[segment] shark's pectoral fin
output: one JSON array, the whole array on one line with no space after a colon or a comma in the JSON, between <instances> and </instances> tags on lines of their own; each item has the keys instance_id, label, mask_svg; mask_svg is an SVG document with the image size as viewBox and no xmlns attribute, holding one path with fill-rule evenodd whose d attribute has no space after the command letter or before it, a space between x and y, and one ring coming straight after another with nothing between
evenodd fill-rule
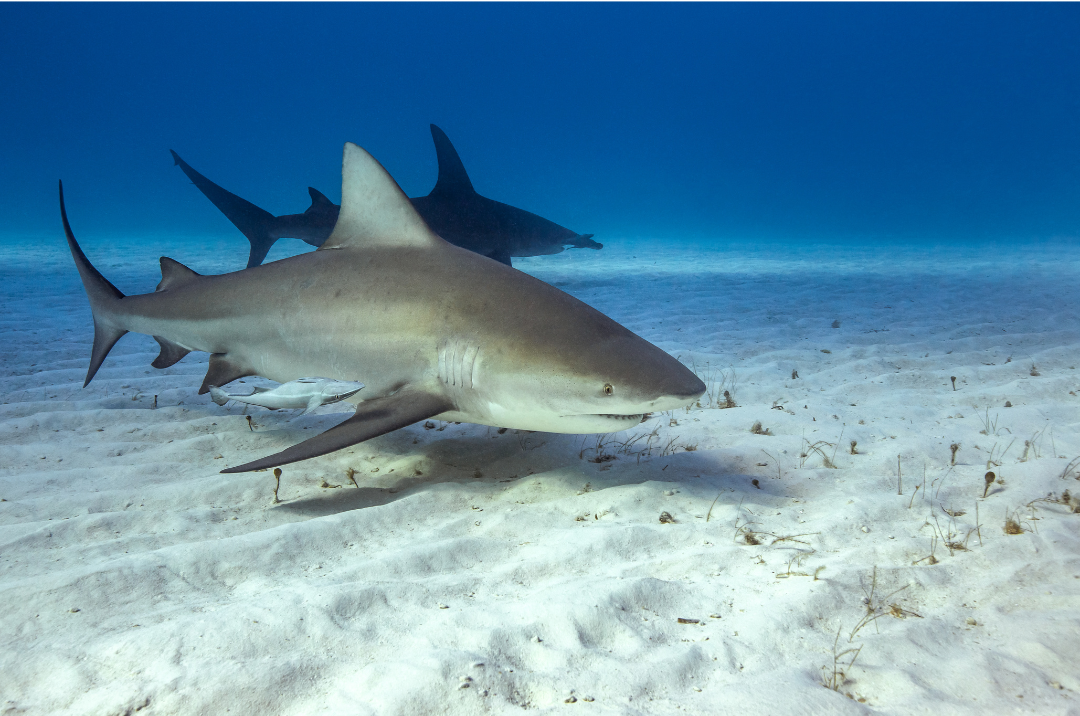
<instances>
[{"instance_id":1,"label":"shark's pectoral fin","mask_svg":"<svg viewBox=\"0 0 1080 716\"><path fill-rule=\"evenodd\" d=\"M160 353L151 364L153 368L162 369L172 366L188 354L190 350L159 336L152 336L160 346Z\"/></svg>"},{"instance_id":2,"label":"shark's pectoral fin","mask_svg":"<svg viewBox=\"0 0 1080 716\"><path fill-rule=\"evenodd\" d=\"M306 415L310 413L317 408L323 404L320 395L314 395L308 402L306 406L301 415Z\"/></svg>"},{"instance_id":3,"label":"shark's pectoral fin","mask_svg":"<svg viewBox=\"0 0 1080 716\"><path fill-rule=\"evenodd\" d=\"M276 454L248 463L220 471L224 473L239 473L279 466L319 456L345 448L450 410L454 407L445 397L405 387L393 395L365 401L359 405L354 416L327 431Z\"/></svg>"},{"instance_id":4,"label":"shark's pectoral fin","mask_svg":"<svg viewBox=\"0 0 1080 716\"><path fill-rule=\"evenodd\" d=\"M202 395L208 392L211 386L221 386L239 378L256 375L255 371L222 353L213 353L210 357L208 370L198 394Z\"/></svg>"}]
</instances>

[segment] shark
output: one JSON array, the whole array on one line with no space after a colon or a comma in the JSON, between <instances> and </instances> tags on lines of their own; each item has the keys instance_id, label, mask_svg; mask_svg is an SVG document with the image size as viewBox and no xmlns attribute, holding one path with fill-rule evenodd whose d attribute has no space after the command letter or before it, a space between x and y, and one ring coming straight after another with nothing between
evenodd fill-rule
<instances>
[{"instance_id":1,"label":"shark","mask_svg":"<svg viewBox=\"0 0 1080 716\"><path fill-rule=\"evenodd\" d=\"M578 234L536 214L485 197L476 192L456 150L445 133L433 123L430 128L438 159L438 179L429 195L410 199L414 207L434 232L449 242L511 266L511 258L555 254L567 248L603 249L603 245L593 240L593 234ZM201 192L248 238L250 245L248 268L260 265L275 242L282 238L297 238L315 247L321 246L334 228L340 208L314 187L307 187L312 204L303 213L276 216L219 186L191 167L174 151L170 149L174 162Z\"/></svg>"},{"instance_id":2,"label":"shark","mask_svg":"<svg viewBox=\"0 0 1080 716\"><path fill-rule=\"evenodd\" d=\"M209 391L215 403L223 406L231 400L272 410L285 409L303 409L302 415L306 415L322 405L337 403L354 395L364 388L363 383L340 381L315 377L304 377L272 388L256 387L248 394L230 394L215 386L210 386Z\"/></svg>"},{"instance_id":3,"label":"shark","mask_svg":"<svg viewBox=\"0 0 1080 716\"><path fill-rule=\"evenodd\" d=\"M429 418L526 430L576 434L615 432L639 424L644 414L684 407L705 393L703 381L677 359L587 304L521 271L448 242L431 229L386 170L363 148L346 142L342 164L342 204L334 230L317 251L222 275L201 275L167 256L160 259L162 279L152 293L125 296L92 265L73 235L60 183L60 219L93 314L94 340L84 386L90 383L118 339L132 331L153 336L161 348L151 366L168 368L193 350L210 353L209 366L198 393L253 374L283 383L314 375L366 385L353 415L331 429L277 452L222 471L232 473L275 467L325 455Z\"/></svg>"}]
</instances>

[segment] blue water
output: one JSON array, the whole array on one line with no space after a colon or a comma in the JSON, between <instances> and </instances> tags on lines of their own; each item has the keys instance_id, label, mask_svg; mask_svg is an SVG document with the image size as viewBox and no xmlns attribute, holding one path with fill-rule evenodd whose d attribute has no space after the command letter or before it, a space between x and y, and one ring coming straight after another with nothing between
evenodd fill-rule
<instances>
[{"instance_id":1,"label":"blue water","mask_svg":"<svg viewBox=\"0 0 1080 716\"><path fill-rule=\"evenodd\" d=\"M480 193L528 209L607 243L625 238L661 241L801 241L924 242L1071 240L1080 234L1080 6L1073 4L676 5L672 4L301 4L4 4L0 5L0 232L5 238L60 239L55 180L65 179L74 228L80 237L159 235L235 237L241 254L246 243L171 163L170 147L210 178L276 214L303 211L309 184L338 201L340 151L344 140L359 142L384 163L410 196L429 192L437 171L427 124L436 123L449 133Z\"/></svg>"}]
</instances>

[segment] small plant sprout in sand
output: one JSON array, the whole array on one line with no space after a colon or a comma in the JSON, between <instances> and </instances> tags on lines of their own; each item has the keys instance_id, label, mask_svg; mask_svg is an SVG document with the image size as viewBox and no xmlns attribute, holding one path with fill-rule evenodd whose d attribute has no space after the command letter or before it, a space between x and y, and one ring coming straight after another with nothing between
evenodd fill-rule
<instances>
[{"instance_id":1,"label":"small plant sprout in sand","mask_svg":"<svg viewBox=\"0 0 1080 716\"><path fill-rule=\"evenodd\" d=\"M992 447L986 465L987 471L992 467L1001 467L1004 456L1009 450L1015 442L1015 437L1004 450L997 454L995 459L995 453L997 449L997 442Z\"/></svg>"},{"instance_id":2,"label":"small plant sprout in sand","mask_svg":"<svg viewBox=\"0 0 1080 716\"><path fill-rule=\"evenodd\" d=\"M689 366L693 372L699 376L706 386L705 394L693 405L698 408L705 408L709 407L722 408L736 407L732 396L737 386L737 377L733 368L728 372L715 368L707 361L703 369L699 368L691 355ZM691 410L689 405L687 411Z\"/></svg>"},{"instance_id":3,"label":"small plant sprout in sand","mask_svg":"<svg viewBox=\"0 0 1080 716\"><path fill-rule=\"evenodd\" d=\"M1011 535L1020 535L1025 533L1034 531L1030 524L1020 517L1019 508L1011 514L1006 511L1003 529L1006 534Z\"/></svg>"},{"instance_id":4,"label":"small plant sprout in sand","mask_svg":"<svg viewBox=\"0 0 1080 716\"><path fill-rule=\"evenodd\" d=\"M850 443L850 451L849 451L851 455L855 455L859 454L857 450L857 440L851 440Z\"/></svg>"},{"instance_id":5,"label":"small plant sprout in sand","mask_svg":"<svg viewBox=\"0 0 1080 716\"><path fill-rule=\"evenodd\" d=\"M818 454L822 459L823 467L831 469L838 469L830 456L825 453L825 448L833 448L833 457L838 443L832 443L822 440L811 443L803 436L804 448L800 454L800 468L804 466L807 459L814 453Z\"/></svg>"},{"instance_id":6,"label":"small plant sprout in sand","mask_svg":"<svg viewBox=\"0 0 1080 716\"><path fill-rule=\"evenodd\" d=\"M1063 470L1060 479L1069 479L1070 477L1076 480L1080 480L1080 455L1070 461Z\"/></svg>"},{"instance_id":7,"label":"small plant sprout in sand","mask_svg":"<svg viewBox=\"0 0 1080 716\"><path fill-rule=\"evenodd\" d=\"M951 453L950 466L955 466L956 462L956 456L961 446L959 442L950 444Z\"/></svg>"},{"instance_id":8,"label":"small plant sprout in sand","mask_svg":"<svg viewBox=\"0 0 1080 716\"><path fill-rule=\"evenodd\" d=\"M1029 459L1029 455L1034 459L1041 459L1041 451L1040 442L1047 428L1046 427L1034 433L1031 439L1024 441L1024 451L1018 462L1025 462Z\"/></svg>"},{"instance_id":9,"label":"small plant sprout in sand","mask_svg":"<svg viewBox=\"0 0 1080 716\"><path fill-rule=\"evenodd\" d=\"M751 427L750 430L751 433L757 435L766 435L771 436L772 434L770 429L762 427L762 423L759 421L755 421Z\"/></svg>"},{"instance_id":10,"label":"small plant sprout in sand","mask_svg":"<svg viewBox=\"0 0 1080 716\"><path fill-rule=\"evenodd\" d=\"M956 392L956 376L951 376L950 378L952 385L952 390Z\"/></svg>"},{"instance_id":11,"label":"small plant sprout in sand","mask_svg":"<svg viewBox=\"0 0 1080 716\"><path fill-rule=\"evenodd\" d=\"M996 413L992 421L989 417L989 408L987 407L984 411L984 415L980 420L983 426L982 430L979 430L980 434L998 436L998 422L999 414ZM1001 428L1001 429L1011 433L1011 431L1007 428Z\"/></svg>"},{"instance_id":12,"label":"small plant sprout in sand","mask_svg":"<svg viewBox=\"0 0 1080 716\"><path fill-rule=\"evenodd\" d=\"M840 634L842 627L838 627L832 650L832 666L821 666L822 674L822 685L838 693L847 680L846 672L851 670L861 651L862 645L841 650L838 647ZM852 658L843 666L842 661L850 654Z\"/></svg>"},{"instance_id":13,"label":"small plant sprout in sand","mask_svg":"<svg viewBox=\"0 0 1080 716\"><path fill-rule=\"evenodd\" d=\"M354 486L359 490L359 486L355 479L356 470L351 467L346 469L346 474L349 481L351 481Z\"/></svg>"},{"instance_id":14,"label":"small plant sprout in sand","mask_svg":"<svg viewBox=\"0 0 1080 716\"><path fill-rule=\"evenodd\" d=\"M984 499L988 496L988 491L994 483L996 479L996 474L992 471L987 471L984 476L985 485L984 490L983 497Z\"/></svg>"},{"instance_id":15,"label":"small plant sprout in sand","mask_svg":"<svg viewBox=\"0 0 1080 716\"><path fill-rule=\"evenodd\" d=\"M781 479L781 468L779 460L766 450L762 449L763 454L764 453L776 463L777 469L777 479Z\"/></svg>"},{"instance_id":16,"label":"small plant sprout in sand","mask_svg":"<svg viewBox=\"0 0 1080 716\"><path fill-rule=\"evenodd\" d=\"M282 473L281 468L274 468L273 473L275 479L274 498L274 504L278 504L281 502L278 496L278 492L280 485L280 480Z\"/></svg>"},{"instance_id":17,"label":"small plant sprout in sand","mask_svg":"<svg viewBox=\"0 0 1080 716\"><path fill-rule=\"evenodd\" d=\"M865 607L866 611L849 634L849 644L862 628L882 617L888 615L897 618L915 617L922 618L919 614L904 608L896 602L890 602L893 596L908 588L908 584L900 587L879 600L876 596L877 584L876 565L873 569L871 583L869 590L862 584L864 595L862 602Z\"/></svg>"}]
</instances>

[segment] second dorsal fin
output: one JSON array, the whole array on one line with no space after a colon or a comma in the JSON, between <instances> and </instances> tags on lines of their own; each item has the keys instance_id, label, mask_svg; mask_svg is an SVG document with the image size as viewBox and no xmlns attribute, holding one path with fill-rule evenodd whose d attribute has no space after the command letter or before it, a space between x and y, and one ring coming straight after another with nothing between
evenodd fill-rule
<instances>
[{"instance_id":1,"label":"second dorsal fin","mask_svg":"<svg viewBox=\"0 0 1080 716\"><path fill-rule=\"evenodd\" d=\"M188 284L200 277L198 273L185 266L179 262L167 257L161 257L160 262L162 278L154 291L161 291L174 289Z\"/></svg>"},{"instance_id":2,"label":"second dorsal fin","mask_svg":"<svg viewBox=\"0 0 1080 716\"><path fill-rule=\"evenodd\" d=\"M368 152L353 143L346 143L343 156L342 177L342 204L333 232L319 250L388 246L423 248L446 243L432 232L392 177Z\"/></svg>"},{"instance_id":3,"label":"second dorsal fin","mask_svg":"<svg viewBox=\"0 0 1080 716\"><path fill-rule=\"evenodd\" d=\"M311 199L311 206L308 211L316 210L326 208L334 208L335 206L326 196L313 187L308 187L309 195Z\"/></svg>"}]
</instances>

